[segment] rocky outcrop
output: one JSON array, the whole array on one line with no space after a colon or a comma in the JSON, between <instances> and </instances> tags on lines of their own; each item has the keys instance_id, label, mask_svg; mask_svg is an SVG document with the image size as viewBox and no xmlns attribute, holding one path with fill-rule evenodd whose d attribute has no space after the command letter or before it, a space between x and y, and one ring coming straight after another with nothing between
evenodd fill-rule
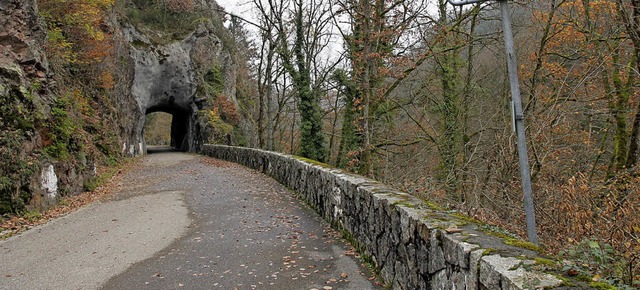
<instances>
[{"instance_id":1,"label":"rocky outcrop","mask_svg":"<svg viewBox=\"0 0 640 290\"><path fill-rule=\"evenodd\" d=\"M13 1L0 1L0 61L3 67L3 77L8 77L14 81L18 78L30 78L42 81L46 81L48 69L48 64L45 57L42 52L42 44L45 39L46 34L39 20L37 4L34 0L11 0ZM19 65L22 75L13 75L6 70L6 66L12 66L10 64Z\"/></svg>"},{"instance_id":2,"label":"rocky outcrop","mask_svg":"<svg viewBox=\"0 0 640 290\"><path fill-rule=\"evenodd\" d=\"M162 111L173 114L172 134L173 146L186 151L196 151L208 138L209 131L208 124L214 95L224 94L232 99L235 95L235 65L228 48L217 34L226 33L213 10L202 14L195 29L189 24L184 36L147 29L142 33L121 17L129 9L119 5L109 8L99 6L93 7L102 10L98 23L92 22L89 30L106 37L102 40L85 35L86 31L59 15L63 10L56 1L41 2L44 13L40 13L37 0L2 0L0 4L0 160L7 165L0 168L0 214L43 209L58 202L62 196L73 195L92 187L97 165L113 162L122 156L133 156L145 153L144 129L146 113ZM221 86L213 93L203 90L203 83L209 81ZM214 0L198 0L201 7L217 7ZM162 44L149 40L145 33L155 34Z\"/></svg>"},{"instance_id":3,"label":"rocky outcrop","mask_svg":"<svg viewBox=\"0 0 640 290\"><path fill-rule=\"evenodd\" d=\"M203 81L202 77L211 66L216 66L224 75L219 76L224 85L222 93L228 96L235 96L235 66L231 60L229 53L215 34L214 27L208 20L199 24L196 30L181 41L163 45L154 44L149 38L135 28L131 26L125 28L127 39L131 45L131 56L135 65L135 74L131 90L142 116L138 122L136 128L141 140L143 139L145 119L146 114L160 111L173 114L172 135L172 146L185 151L197 151L208 137L205 129L207 120L199 116L199 111L209 109L211 103L209 99L199 96L196 91ZM142 141L129 153L138 154L145 152L145 143Z\"/></svg>"},{"instance_id":4,"label":"rocky outcrop","mask_svg":"<svg viewBox=\"0 0 640 290\"><path fill-rule=\"evenodd\" d=\"M49 65L42 49L46 34L39 20L37 3L33 0L14 0L12 1L0 1L0 159L4 164L0 171L0 213L14 210L24 206L23 202L32 191L34 197L46 203L57 196L57 183L55 188L48 186L43 178L56 178L52 165L37 158L35 151L42 147L42 138L35 129L35 116L45 116L50 109L47 98L51 84ZM43 170L42 179L38 174L41 168Z\"/></svg>"},{"instance_id":5,"label":"rocky outcrop","mask_svg":"<svg viewBox=\"0 0 640 290\"><path fill-rule=\"evenodd\" d=\"M554 276L536 269L536 252L507 244L500 238L481 231L478 225L444 212L431 208L418 198L391 188L372 180L291 156L257 149L210 145L204 145L203 154L242 164L265 173L298 193L328 221L341 230L360 248L364 255L369 256L380 270L382 278L397 289L547 289L561 286L563 282Z\"/></svg>"}]
</instances>

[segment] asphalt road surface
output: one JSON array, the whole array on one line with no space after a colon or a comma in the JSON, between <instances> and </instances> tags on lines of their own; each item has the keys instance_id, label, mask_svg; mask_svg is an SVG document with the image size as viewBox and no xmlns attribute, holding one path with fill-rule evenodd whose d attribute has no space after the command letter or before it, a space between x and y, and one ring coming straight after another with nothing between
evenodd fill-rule
<instances>
[{"instance_id":1,"label":"asphalt road surface","mask_svg":"<svg viewBox=\"0 0 640 290\"><path fill-rule=\"evenodd\" d=\"M355 253L318 215L286 188L266 176L238 165L206 157L157 148L144 158L141 170L130 173L122 179L122 188L111 201L95 204L0 243L0 289L381 289L370 279L372 275Z\"/></svg>"}]
</instances>

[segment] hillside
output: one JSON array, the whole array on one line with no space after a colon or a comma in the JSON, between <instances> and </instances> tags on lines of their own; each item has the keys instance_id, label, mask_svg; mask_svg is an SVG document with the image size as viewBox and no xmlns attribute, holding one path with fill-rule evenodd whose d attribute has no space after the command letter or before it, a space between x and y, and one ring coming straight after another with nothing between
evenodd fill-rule
<instances>
[{"instance_id":1,"label":"hillside","mask_svg":"<svg viewBox=\"0 0 640 290\"><path fill-rule=\"evenodd\" d=\"M234 121L229 120L237 105L235 86L237 70L235 42L223 25L218 5L214 1L98 0L91 1L29 0L14 0L0 6L0 155L3 165L0 169L0 215L42 210L57 203L61 198L95 188L96 178L104 167L113 166L125 157L139 155L145 151L144 133L145 115L159 111L173 114L171 143L174 147L187 151L195 151L202 143L234 134Z\"/></svg>"}]
</instances>

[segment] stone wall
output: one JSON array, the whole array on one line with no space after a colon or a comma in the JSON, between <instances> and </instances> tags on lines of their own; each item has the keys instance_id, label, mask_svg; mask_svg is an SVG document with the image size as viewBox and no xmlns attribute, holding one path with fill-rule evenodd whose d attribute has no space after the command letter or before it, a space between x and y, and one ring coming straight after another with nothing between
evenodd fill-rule
<instances>
[{"instance_id":1,"label":"stone wall","mask_svg":"<svg viewBox=\"0 0 640 290\"><path fill-rule=\"evenodd\" d=\"M531 289L560 287L564 282L550 274L540 272L544 267L535 262L536 252L506 244L504 240L480 230L481 226L462 217L458 217L432 208L419 199L406 193L395 190L375 181L297 157L255 149L213 145L204 145L202 153L213 157L238 163L265 173L296 192L334 226L344 231L364 254L372 259L380 271L381 277L395 289Z\"/></svg>"}]
</instances>

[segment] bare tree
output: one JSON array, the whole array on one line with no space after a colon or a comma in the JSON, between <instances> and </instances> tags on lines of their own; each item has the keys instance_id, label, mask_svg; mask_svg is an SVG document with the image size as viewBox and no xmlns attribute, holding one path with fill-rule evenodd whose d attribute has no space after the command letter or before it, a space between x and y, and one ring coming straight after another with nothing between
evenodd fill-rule
<instances>
[{"instance_id":1,"label":"bare tree","mask_svg":"<svg viewBox=\"0 0 640 290\"><path fill-rule=\"evenodd\" d=\"M322 110L320 103L321 88L326 80L331 65L324 65L319 62L321 55L328 47L330 36L328 32L331 23L330 10L325 2L321 1L284 0L276 1L265 1L253 0L265 29L264 42L267 45L265 67L262 93L267 100L263 100L267 104L271 104L271 92L273 85L273 72L278 71L266 64L275 62L275 55L290 80L301 118L299 127L300 133L300 142L299 155L322 161L326 159L326 146L322 129ZM275 132L273 125L269 125L269 132ZM269 117L269 124L275 118ZM268 115L273 110L267 109Z\"/></svg>"},{"instance_id":2,"label":"bare tree","mask_svg":"<svg viewBox=\"0 0 640 290\"><path fill-rule=\"evenodd\" d=\"M374 121L376 117L375 111L385 98L409 72L415 68L414 62L403 56L407 49L403 43L414 22L419 11L424 10L426 6L424 2L418 1L414 2L393 0L339 0L335 2L338 9L335 16L346 18L347 29L341 31L346 43L347 56L351 66L349 75L340 75L345 92L350 92L348 98L353 104L351 109L347 104L347 110L353 110L354 114L346 110L343 131L343 144L339 160L348 158L352 168L361 173L370 176L374 175L372 155L375 149L373 138ZM408 61L401 65L400 61Z\"/></svg>"}]
</instances>

